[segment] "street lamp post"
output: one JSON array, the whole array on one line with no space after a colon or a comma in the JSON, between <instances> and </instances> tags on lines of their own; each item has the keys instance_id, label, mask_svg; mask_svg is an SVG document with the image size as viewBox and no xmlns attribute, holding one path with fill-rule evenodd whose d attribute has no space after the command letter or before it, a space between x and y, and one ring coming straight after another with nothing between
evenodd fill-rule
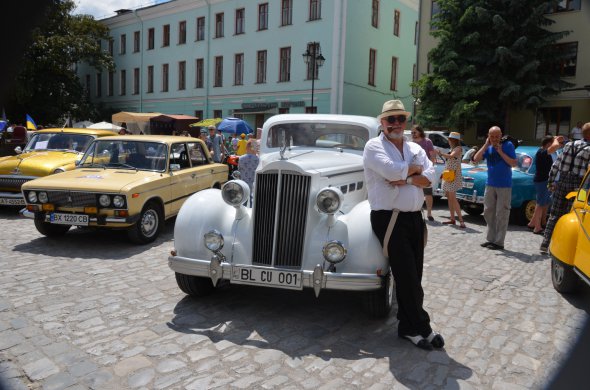
<instances>
[{"instance_id":1,"label":"street lamp post","mask_svg":"<svg viewBox=\"0 0 590 390\"><path fill-rule=\"evenodd\" d=\"M325 59L321 53L321 48L319 42L311 42L307 44L307 48L303 56L304 61L307 66L307 72L308 80L311 72L312 87L311 102L310 112L315 113L317 112L316 108L314 104L314 98L315 80L319 69L324 63Z\"/></svg>"}]
</instances>

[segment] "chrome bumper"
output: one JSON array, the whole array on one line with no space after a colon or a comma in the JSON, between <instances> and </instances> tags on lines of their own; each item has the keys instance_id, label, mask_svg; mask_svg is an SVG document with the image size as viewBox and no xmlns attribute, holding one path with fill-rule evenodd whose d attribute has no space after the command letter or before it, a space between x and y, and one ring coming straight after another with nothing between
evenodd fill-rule
<instances>
[{"instance_id":1,"label":"chrome bumper","mask_svg":"<svg viewBox=\"0 0 590 390\"><path fill-rule=\"evenodd\" d=\"M477 190L474 190L472 194L470 195L465 194L457 192L456 197L457 199L462 201L471 203L484 204L484 196L478 196Z\"/></svg>"},{"instance_id":2,"label":"chrome bumper","mask_svg":"<svg viewBox=\"0 0 590 390\"><path fill-rule=\"evenodd\" d=\"M354 291L366 291L377 290L382 287L382 277L375 274L354 274L336 273L322 270L322 266L318 265L312 270L302 270L302 287L313 288L317 297L322 289ZM219 263L215 261L195 259L179 256L169 256L168 261L169 267L174 271L181 274L212 278L215 285L218 279L231 280L232 264L225 262ZM240 266L246 266L241 263Z\"/></svg>"},{"instance_id":3,"label":"chrome bumper","mask_svg":"<svg viewBox=\"0 0 590 390\"><path fill-rule=\"evenodd\" d=\"M25 201L23 196L22 193L18 192L0 192L0 205L15 206L23 206L25 205Z\"/></svg>"}]
</instances>

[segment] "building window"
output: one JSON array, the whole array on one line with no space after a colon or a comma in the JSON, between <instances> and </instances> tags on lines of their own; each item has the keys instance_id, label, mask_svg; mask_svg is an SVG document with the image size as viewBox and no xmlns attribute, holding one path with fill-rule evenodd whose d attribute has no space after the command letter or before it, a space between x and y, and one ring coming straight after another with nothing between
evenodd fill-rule
<instances>
[{"instance_id":1,"label":"building window","mask_svg":"<svg viewBox=\"0 0 590 390\"><path fill-rule=\"evenodd\" d=\"M373 0L372 3L372 14L371 23L373 27L378 28L379 14L379 0Z\"/></svg>"},{"instance_id":2,"label":"building window","mask_svg":"<svg viewBox=\"0 0 590 390\"><path fill-rule=\"evenodd\" d=\"M415 32L414 41L414 45L417 45L418 43L419 26L418 22L416 22L415 25Z\"/></svg>"},{"instance_id":3,"label":"building window","mask_svg":"<svg viewBox=\"0 0 590 390\"><path fill-rule=\"evenodd\" d=\"M155 33L155 29L153 28L149 28L148 31L148 50L152 50L154 49Z\"/></svg>"},{"instance_id":4,"label":"building window","mask_svg":"<svg viewBox=\"0 0 590 390\"><path fill-rule=\"evenodd\" d=\"M96 97L101 97L102 95L102 73L97 73L96 76Z\"/></svg>"},{"instance_id":5,"label":"building window","mask_svg":"<svg viewBox=\"0 0 590 390\"><path fill-rule=\"evenodd\" d=\"M220 38L224 36L224 13L219 13L214 17L216 17L215 32L215 38Z\"/></svg>"},{"instance_id":6,"label":"building window","mask_svg":"<svg viewBox=\"0 0 590 390\"><path fill-rule=\"evenodd\" d=\"M234 61L234 85L243 85L244 62L244 55L245 54L241 53L239 54L235 54Z\"/></svg>"},{"instance_id":7,"label":"building window","mask_svg":"<svg viewBox=\"0 0 590 390\"><path fill-rule=\"evenodd\" d=\"M154 79L154 66L150 66L152 65L148 66L147 83L147 93L153 93Z\"/></svg>"},{"instance_id":8,"label":"building window","mask_svg":"<svg viewBox=\"0 0 590 390\"><path fill-rule=\"evenodd\" d=\"M179 45L187 43L186 42L186 21L180 21L179 24L178 39L178 43Z\"/></svg>"},{"instance_id":9,"label":"building window","mask_svg":"<svg viewBox=\"0 0 590 390\"><path fill-rule=\"evenodd\" d=\"M578 42L571 42L567 43L563 43L555 45L560 54L561 61L557 65L560 76L565 77L572 77L576 75L577 60Z\"/></svg>"},{"instance_id":10,"label":"building window","mask_svg":"<svg viewBox=\"0 0 590 390\"><path fill-rule=\"evenodd\" d=\"M318 73L319 67L316 61L311 60L307 63L306 78L307 80L318 79ZM311 53L317 58L318 55L321 55L319 43L308 43L307 48L307 53ZM313 68L315 64L315 69Z\"/></svg>"},{"instance_id":11,"label":"building window","mask_svg":"<svg viewBox=\"0 0 590 390\"><path fill-rule=\"evenodd\" d=\"M113 56L114 52L114 41L111 39L109 39L108 44L108 51L111 57Z\"/></svg>"},{"instance_id":12,"label":"building window","mask_svg":"<svg viewBox=\"0 0 590 390\"><path fill-rule=\"evenodd\" d=\"M126 70L121 70L120 73L120 95L126 95Z\"/></svg>"},{"instance_id":13,"label":"building window","mask_svg":"<svg viewBox=\"0 0 590 390\"><path fill-rule=\"evenodd\" d=\"M222 110L214 110L213 113L213 117L216 118L222 118Z\"/></svg>"},{"instance_id":14,"label":"building window","mask_svg":"<svg viewBox=\"0 0 590 390\"><path fill-rule=\"evenodd\" d=\"M162 92L168 92L169 84L169 65L167 64L163 64L162 67Z\"/></svg>"},{"instance_id":15,"label":"building window","mask_svg":"<svg viewBox=\"0 0 590 390\"><path fill-rule=\"evenodd\" d=\"M196 37L196 41L203 41L205 38L205 17L199 17L198 19L197 17Z\"/></svg>"},{"instance_id":16,"label":"building window","mask_svg":"<svg viewBox=\"0 0 590 390\"><path fill-rule=\"evenodd\" d=\"M164 47L168 47L170 44L170 25L164 25L163 28L163 39L162 46Z\"/></svg>"},{"instance_id":17,"label":"building window","mask_svg":"<svg viewBox=\"0 0 590 390\"><path fill-rule=\"evenodd\" d=\"M281 26L291 25L292 23L292 0L282 0L281 3Z\"/></svg>"},{"instance_id":18,"label":"building window","mask_svg":"<svg viewBox=\"0 0 590 390\"><path fill-rule=\"evenodd\" d=\"M108 75L107 86L107 95L109 96L113 96L114 92L114 76L115 72L114 71L110 71Z\"/></svg>"},{"instance_id":19,"label":"building window","mask_svg":"<svg viewBox=\"0 0 590 390\"><path fill-rule=\"evenodd\" d=\"M309 3L309 21L321 19L321 0L310 0Z\"/></svg>"},{"instance_id":20,"label":"building window","mask_svg":"<svg viewBox=\"0 0 590 390\"><path fill-rule=\"evenodd\" d=\"M393 32L394 36L395 36L399 37L400 31L400 11L395 9L394 14Z\"/></svg>"},{"instance_id":21,"label":"building window","mask_svg":"<svg viewBox=\"0 0 590 390\"><path fill-rule=\"evenodd\" d=\"M567 136L569 134L571 123L571 107L547 107L537 109L536 124L536 128L535 139L541 139L546 135L563 135Z\"/></svg>"},{"instance_id":22,"label":"building window","mask_svg":"<svg viewBox=\"0 0 590 390\"><path fill-rule=\"evenodd\" d=\"M559 0L557 3L549 2L547 10L548 13L555 13L573 11L581 9L581 0Z\"/></svg>"},{"instance_id":23,"label":"building window","mask_svg":"<svg viewBox=\"0 0 590 390\"><path fill-rule=\"evenodd\" d=\"M369 61L369 65L368 84L372 86L375 86L375 77L376 57L376 50L374 49L370 49Z\"/></svg>"},{"instance_id":24,"label":"building window","mask_svg":"<svg viewBox=\"0 0 590 390\"><path fill-rule=\"evenodd\" d=\"M84 91L87 97L91 96L90 95L91 78L90 74L86 74L85 77L85 91Z\"/></svg>"},{"instance_id":25,"label":"building window","mask_svg":"<svg viewBox=\"0 0 590 390\"><path fill-rule=\"evenodd\" d=\"M288 107L279 107L278 110L278 114L288 114L290 110Z\"/></svg>"},{"instance_id":26,"label":"building window","mask_svg":"<svg viewBox=\"0 0 590 390\"><path fill-rule=\"evenodd\" d=\"M140 69L138 68L134 68L133 83L133 94L135 95L139 94L140 82Z\"/></svg>"},{"instance_id":27,"label":"building window","mask_svg":"<svg viewBox=\"0 0 590 390\"><path fill-rule=\"evenodd\" d=\"M120 39L120 49L119 54L122 55L126 54L126 34L121 34Z\"/></svg>"},{"instance_id":28,"label":"building window","mask_svg":"<svg viewBox=\"0 0 590 390\"><path fill-rule=\"evenodd\" d=\"M178 64L178 90L185 90L186 88L186 61L180 61Z\"/></svg>"},{"instance_id":29,"label":"building window","mask_svg":"<svg viewBox=\"0 0 590 390\"><path fill-rule=\"evenodd\" d=\"M135 31L134 34L134 39L133 52L136 53L140 51L140 31Z\"/></svg>"},{"instance_id":30,"label":"building window","mask_svg":"<svg viewBox=\"0 0 590 390\"><path fill-rule=\"evenodd\" d=\"M391 76L390 89L394 91L398 90L397 89L397 78L398 58L396 57L392 57L391 70Z\"/></svg>"},{"instance_id":31,"label":"building window","mask_svg":"<svg viewBox=\"0 0 590 390\"><path fill-rule=\"evenodd\" d=\"M435 21L438 15L442 11L440 10L440 6L436 1L432 1L431 8L431 9L430 30L436 30L436 26L435 28L432 23Z\"/></svg>"},{"instance_id":32,"label":"building window","mask_svg":"<svg viewBox=\"0 0 590 390\"><path fill-rule=\"evenodd\" d=\"M198 120L204 119L203 116L203 110L195 110L194 112L194 116L198 119L200 119Z\"/></svg>"},{"instance_id":33,"label":"building window","mask_svg":"<svg viewBox=\"0 0 590 390\"><path fill-rule=\"evenodd\" d=\"M215 66L214 83L214 87L222 87L223 85L223 57L221 56L216 56L215 59Z\"/></svg>"},{"instance_id":34,"label":"building window","mask_svg":"<svg viewBox=\"0 0 590 390\"><path fill-rule=\"evenodd\" d=\"M237 9L235 13L235 35L244 34L245 30L245 10L246 9L242 8L241 9Z\"/></svg>"},{"instance_id":35,"label":"building window","mask_svg":"<svg viewBox=\"0 0 590 390\"><path fill-rule=\"evenodd\" d=\"M268 29L268 3L262 3L264 4L259 4L258 9L258 30L264 30Z\"/></svg>"},{"instance_id":36,"label":"building window","mask_svg":"<svg viewBox=\"0 0 590 390\"><path fill-rule=\"evenodd\" d=\"M267 50L257 51L257 62L256 67L257 71L256 76L256 83L259 84L266 83L267 63Z\"/></svg>"},{"instance_id":37,"label":"building window","mask_svg":"<svg viewBox=\"0 0 590 390\"><path fill-rule=\"evenodd\" d=\"M280 61L279 78L279 82L286 82L290 81L290 69L291 51L291 47L285 48L280 48Z\"/></svg>"},{"instance_id":38,"label":"building window","mask_svg":"<svg viewBox=\"0 0 590 390\"><path fill-rule=\"evenodd\" d=\"M195 69L195 88L203 88L204 82L204 60L201 58L197 59L196 58Z\"/></svg>"}]
</instances>

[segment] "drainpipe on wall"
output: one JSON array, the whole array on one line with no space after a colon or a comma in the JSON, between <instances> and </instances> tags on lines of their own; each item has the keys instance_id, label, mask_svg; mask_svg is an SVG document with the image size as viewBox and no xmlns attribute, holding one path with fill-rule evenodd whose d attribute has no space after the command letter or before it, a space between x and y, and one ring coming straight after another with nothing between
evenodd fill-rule
<instances>
[{"instance_id":1,"label":"drainpipe on wall","mask_svg":"<svg viewBox=\"0 0 590 390\"><path fill-rule=\"evenodd\" d=\"M207 57L205 73L206 91L206 100L205 113L205 117L213 117L209 115L209 105L210 79L209 75L210 63L210 54L211 32L211 28L207 29L207 24L205 25L207 37ZM211 17L211 7L210 0L205 0L208 7L208 23L212 24Z\"/></svg>"},{"instance_id":2,"label":"drainpipe on wall","mask_svg":"<svg viewBox=\"0 0 590 390\"><path fill-rule=\"evenodd\" d=\"M143 24L143 20L139 16L136 9L133 12L134 16L140 21L141 28L140 26L140 56L139 89L139 112L143 112L143 58L144 52L143 47L144 43Z\"/></svg>"},{"instance_id":3,"label":"drainpipe on wall","mask_svg":"<svg viewBox=\"0 0 590 390\"><path fill-rule=\"evenodd\" d=\"M416 82L420 77L419 59L420 55L420 40L421 36L420 32L421 24L422 4L422 0L418 1L418 22L416 30L416 41L417 45L416 56ZM413 104L412 121L415 125L416 121L415 119L417 111L417 97L413 95ZM417 91L417 86L416 89Z\"/></svg>"}]
</instances>

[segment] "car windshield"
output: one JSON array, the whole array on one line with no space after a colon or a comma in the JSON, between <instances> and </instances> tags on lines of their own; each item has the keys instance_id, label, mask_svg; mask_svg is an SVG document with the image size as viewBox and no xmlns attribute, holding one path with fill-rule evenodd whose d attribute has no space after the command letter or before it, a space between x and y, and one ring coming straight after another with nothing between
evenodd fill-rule
<instances>
[{"instance_id":1,"label":"car windshield","mask_svg":"<svg viewBox=\"0 0 590 390\"><path fill-rule=\"evenodd\" d=\"M359 125L327 123L283 123L272 127L269 131L267 142L267 147L274 148L286 145L292 147L338 148L347 148L362 151L369 137L369 133L367 129Z\"/></svg>"},{"instance_id":2,"label":"car windshield","mask_svg":"<svg viewBox=\"0 0 590 390\"><path fill-rule=\"evenodd\" d=\"M24 152L47 150L59 150L75 152L85 152L87 148L91 143L94 137L90 135L60 132L54 133L35 133L26 146Z\"/></svg>"},{"instance_id":3,"label":"car windshield","mask_svg":"<svg viewBox=\"0 0 590 390\"><path fill-rule=\"evenodd\" d=\"M96 140L88 150L82 159L79 165L81 167L97 167L131 169L153 171L164 171L166 168L167 145L155 142L134 141L128 140Z\"/></svg>"}]
</instances>

